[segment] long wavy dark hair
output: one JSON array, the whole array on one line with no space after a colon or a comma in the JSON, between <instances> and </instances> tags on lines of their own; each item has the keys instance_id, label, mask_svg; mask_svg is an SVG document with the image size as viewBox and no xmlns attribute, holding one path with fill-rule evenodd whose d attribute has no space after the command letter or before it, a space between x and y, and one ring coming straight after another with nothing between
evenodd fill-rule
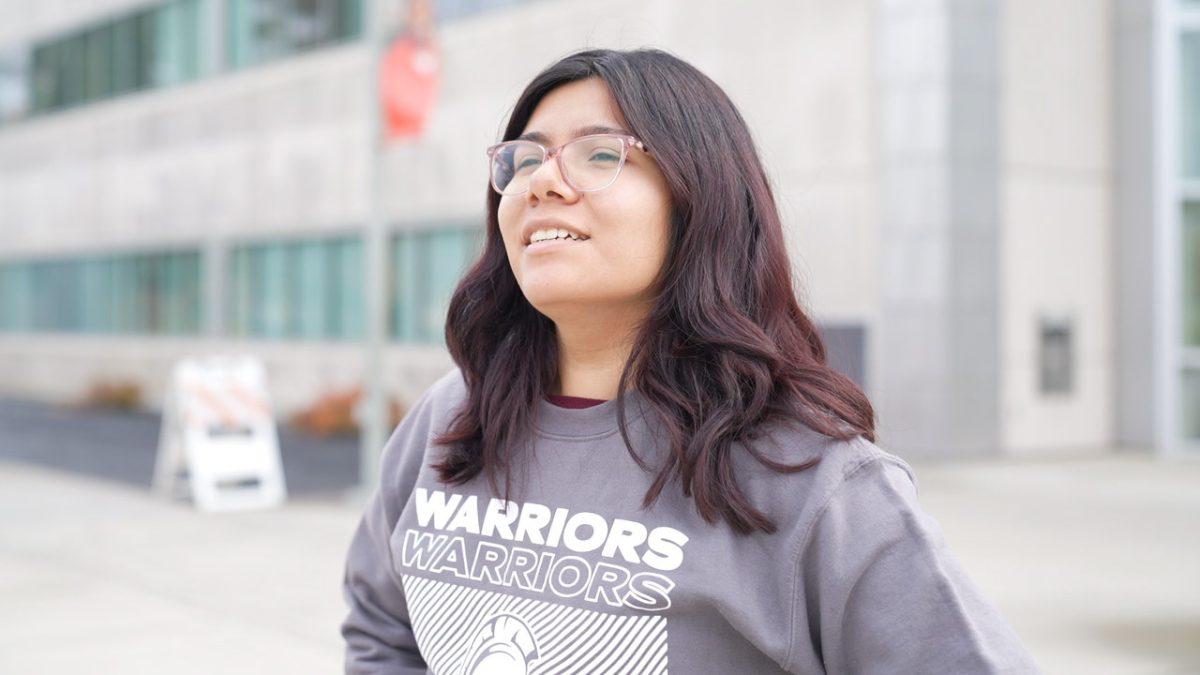
<instances>
[{"instance_id":1,"label":"long wavy dark hair","mask_svg":"<svg viewBox=\"0 0 1200 675\"><path fill-rule=\"evenodd\" d=\"M521 133L542 97L560 85L595 76L605 82L633 134L645 142L666 179L672 199L669 254L659 275L655 304L642 323L620 378L616 407L620 431L630 455L646 472L653 469L633 450L627 433L624 392L634 386L644 397L671 447L643 501L643 508L654 503L672 476L678 476L684 496L692 496L699 514L711 525L723 516L737 533L776 532L776 524L751 505L735 479L732 455L736 444L776 472L800 472L820 462L819 456L795 465L774 461L749 444L762 424L773 420L800 421L821 434L846 441L860 435L874 442L874 413L868 398L853 381L829 367L821 336L799 304L774 195L744 119L720 87L694 67L665 51L592 49L569 54L537 75L516 101L502 140L511 140ZM506 494L517 441L527 435L534 408L556 383L559 356L555 324L527 301L509 264L497 217L500 196L487 185L487 232L483 251L458 284L448 307L445 341L468 386L469 397L445 432L433 440L449 450L434 466L444 484L463 484L486 470L493 492L498 493L497 474L504 473Z\"/></svg>"}]
</instances>

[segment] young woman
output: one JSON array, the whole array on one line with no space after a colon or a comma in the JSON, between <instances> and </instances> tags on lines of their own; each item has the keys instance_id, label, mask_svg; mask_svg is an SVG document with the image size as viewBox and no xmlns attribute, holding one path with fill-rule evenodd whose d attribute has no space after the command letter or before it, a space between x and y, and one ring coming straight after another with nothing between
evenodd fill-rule
<instances>
[{"instance_id":1,"label":"young woman","mask_svg":"<svg viewBox=\"0 0 1200 675\"><path fill-rule=\"evenodd\" d=\"M420 396L383 449L381 479L350 545L344 576L346 673L775 673L1038 673L1017 635L949 551L938 525L918 504L915 475L906 461L875 446L873 408L858 386L829 367L820 336L798 303L776 203L744 120L720 88L695 68L663 51L590 50L572 54L540 73L519 97L501 143L490 148L486 250L457 286L449 308L445 337L456 366Z\"/></svg>"}]
</instances>

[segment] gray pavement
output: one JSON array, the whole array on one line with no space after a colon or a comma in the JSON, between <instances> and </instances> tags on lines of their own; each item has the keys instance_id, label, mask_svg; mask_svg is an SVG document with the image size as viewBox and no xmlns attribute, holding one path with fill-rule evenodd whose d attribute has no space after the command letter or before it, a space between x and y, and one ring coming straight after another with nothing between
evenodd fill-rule
<instances>
[{"instance_id":1,"label":"gray pavement","mask_svg":"<svg viewBox=\"0 0 1200 675\"><path fill-rule=\"evenodd\" d=\"M137 487L151 487L161 415L148 412L125 412L79 408L0 398L0 459L16 460L66 470ZM303 433L286 425L279 425L280 452L288 491L291 496L338 498L358 481L359 443L357 436L317 437Z\"/></svg>"},{"instance_id":2,"label":"gray pavement","mask_svg":"<svg viewBox=\"0 0 1200 675\"><path fill-rule=\"evenodd\" d=\"M342 644L336 628L344 614L339 583L345 551L360 513L360 497L331 486L292 494L287 506L267 511L204 515L184 501L166 502L150 496L148 467L141 481L112 479L99 470L69 470L64 462L33 461L8 447L0 457L0 633L0 673L212 673L341 673ZM1200 662L1200 464L1158 460L1115 451L1106 455L1027 460L914 463L921 503L940 524L952 549L983 589L1000 606L1047 673L1199 673ZM14 442L11 420L0 418L0 445Z\"/></svg>"}]
</instances>

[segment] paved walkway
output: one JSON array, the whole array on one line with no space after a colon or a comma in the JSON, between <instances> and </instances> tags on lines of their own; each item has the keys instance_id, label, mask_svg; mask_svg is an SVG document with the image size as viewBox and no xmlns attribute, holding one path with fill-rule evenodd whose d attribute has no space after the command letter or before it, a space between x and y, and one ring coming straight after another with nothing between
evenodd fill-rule
<instances>
[{"instance_id":1,"label":"paved walkway","mask_svg":"<svg viewBox=\"0 0 1200 675\"><path fill-rule=\"evenodd\" d=\"M148 489L151 485L160 425L160 414L145 412L120 412L77 408L0 398L0 459L18 460ZM282 461L289 496L337 498L358 481L358 437L335 436L322 438L302 433L282 424L278 434Z\"/></svg>"},{"instance_id":2,"label":"paved walkway","mask_svg":"<svg viewBox=\"0 0 1200 675\"><path fill-rule=\"evenodd\" d=\"M248 675L341 672L342 647L337 628L344 613L340 591L343 556L362 507L355 500L326 492L295 496L284 509L203 516L185 502L167 503L153 498L144 486L10 459L0 459L0 656L0 673L61 674L147 673ZM1155 461L1139 455L1115 455L1057 460L915 464L922 504L939 521L953 550L1013 623L1047 673L1200 673L1200 464Z\"/></svg>"}]
</instances>

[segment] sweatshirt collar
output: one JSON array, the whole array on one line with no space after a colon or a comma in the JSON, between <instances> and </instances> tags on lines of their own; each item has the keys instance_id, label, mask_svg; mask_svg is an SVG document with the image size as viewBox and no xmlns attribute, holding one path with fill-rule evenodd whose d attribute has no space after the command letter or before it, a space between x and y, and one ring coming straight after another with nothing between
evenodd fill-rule
<instances>
[{"instance_id":1,"label":"sweatshirt collar","mask_svg":"<svg viewBox=\"0 0 1200 675\"><path fill-rule=\"evenodd\" d=\"M583 408L568 408L556 405L543 397L538 399L534 412L533 426L541 436L561 438L590 438L606 436L617 431L619 427L617 418L618 398L614 398L595 405ZM634 388L625 392L624 410L627 424L632 427L649 409L644 396Z\"/></svg>"}]
</instances>

